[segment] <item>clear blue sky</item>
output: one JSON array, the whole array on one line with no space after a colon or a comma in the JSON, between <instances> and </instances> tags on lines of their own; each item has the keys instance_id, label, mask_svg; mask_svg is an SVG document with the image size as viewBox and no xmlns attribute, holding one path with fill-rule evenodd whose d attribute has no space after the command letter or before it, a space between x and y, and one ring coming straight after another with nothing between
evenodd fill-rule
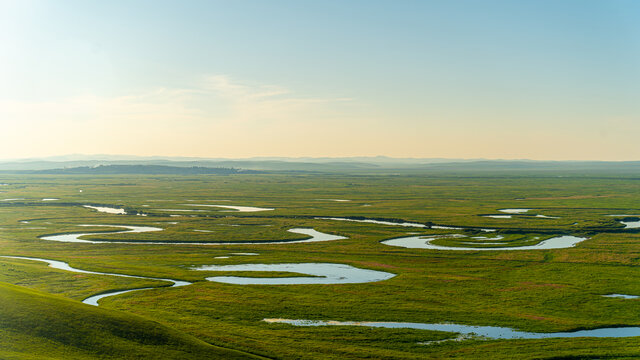
<instances>
[{"instance_id":1,"label":"clear blue sky","mask_svg":"<svg viewBox=\"0 0 640 360\"><path fill-rule=\"evenodd\" d=\"M640 150L635 134L640 133L640 1L470 1L56 1L0 0L0 151L3 158L84 153L226 157L273 156L351 156L374 155L420 157L640 160Z\"/></svg>"}]
</instances>

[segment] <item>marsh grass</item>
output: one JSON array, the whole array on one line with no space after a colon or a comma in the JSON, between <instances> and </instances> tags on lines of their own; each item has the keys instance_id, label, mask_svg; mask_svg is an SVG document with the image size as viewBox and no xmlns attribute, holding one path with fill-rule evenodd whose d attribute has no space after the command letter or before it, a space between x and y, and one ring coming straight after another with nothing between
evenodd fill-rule
<instances>
[{"instance_id":1,"label":"marsh grass","mask_svg":"<svg viewBox=\"0 0 640 360\"><path fill-rule=\"evenodd\" d=\"M102 299L100 308L138 315L205 342L281 359L352 358L470 358L639 357L640 339L469 340L423 345L418 343L453 338L456 334L415 330L324 327L304 328L262 322L264 318L296 318L317 320L435 322L504 326L526 331L549 332L601 327L639 325L640 301L601 297L609 293L640 294L640 233L624 230L617 220L603 215L640 213L640 182L632 177L604 177L539 175L531 177L494 175L367 176L311 175L271 175L193 176L0 176L5 198L29 199L0 203L0 254L48 258L65 261L80 269L192 281L193 285L135 292ZM333 285L235 285L207 282L206 276L290 276L290 273L218 272L193 271L191 267L210 264L290 263L329 262L394 273L397 277L377 283ZM70 273L47 268L46 264L0 258L0 280L77 300L103 291L158 285L152 281ZM472 236L501 234L505 243L515 246L541 241L557 233L577 235L588 234L589 239L569 249L520 251L440 251L391 247L379 242L410 234L426 235L462 233ZM97 224L159 226L164 231L136 234L99 234L86 239L153 241L248 241L298 239L304 236L285 231L294 227L309 227L349 239L315 243L212 246L62 243L37 239L41 235L94 230L122 230L117 228L79 228L77 224ZM199 203L221 199L228 204L276 208L264 213L236 213L213 210L191 216L171 217L150 208L178 208L189 200ZM397 218L405 221L465 227L463 231L323 220L315 217L344 217ZM150 216L114 215L94 212L79 206L87 203L123 206ZM510 219L493 219L479 216L507 208L531 208L530 214L543 214L557 219L516 216ZM15 345L25 357L29 356L29 337L14 332L9 335ZM469 228L496 228L496 233L480 233ZM317 201L324 198L353 200L349 202ZM46 203L38 200L46 197L62 199ZM259 253L255 256L231 255L240 252ZM31 353L41 354L36 341ZM443 245L455 242L450 239L438 239ZM468 237L456 241L474 241Z\"/></svg>"}]
</instances>

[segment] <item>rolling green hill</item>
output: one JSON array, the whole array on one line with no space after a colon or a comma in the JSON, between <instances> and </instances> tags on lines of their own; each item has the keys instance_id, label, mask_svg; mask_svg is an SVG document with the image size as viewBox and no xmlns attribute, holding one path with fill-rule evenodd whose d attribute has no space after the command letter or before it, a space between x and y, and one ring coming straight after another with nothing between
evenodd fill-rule
<instances>
[{"instance_id":1,"label":"rolling green hill","mask_svg":"<svg viewBox=\"0 0 640 360\"><path fill-rule=\"evenodd\" d=\"M59 297L53 296L5 283L0 283L0 358L5 359L237 359L258 358L246 353L213 346L187 335L152 321L137 316L86 305Z\"/></svg>"}]
</instances>

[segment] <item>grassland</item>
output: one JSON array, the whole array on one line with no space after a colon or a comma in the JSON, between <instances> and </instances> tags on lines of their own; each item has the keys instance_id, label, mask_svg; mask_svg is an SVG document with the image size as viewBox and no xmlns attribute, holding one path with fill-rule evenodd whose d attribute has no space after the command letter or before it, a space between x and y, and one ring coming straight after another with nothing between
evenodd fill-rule
<instances>
[{"instance_id":1,"label":"grassland","mask_svg":"<svg viewBox=\"0 0 640 360\"><path fill-rule=\"evenodd\" d=\"M87 306L70 300L3 283L0 284L0 357L4 359L58 359L91 359L96 357L114 359L144 359L156 357L160 354L165 359L243 359L253 357L249 354L212 346L193 337L141 317L106 309Z\"/></svg>"},{"instance_id":2,"label":"grassland","mask_svg":"<svg viewBox=\"0 0 640 360\"><path fill-rule=\"evenodd\" d=\"M4 307L2 319L14 313L27 314L34 324L41 321L52 329L65 327L62 314L54 322L42 315L43 309L19 305L27 295L41 304L62 304L50 307L119 317L134 339L148 328L147 320L176 336L198 342L201 351L223 351L216 346L276 359L357 358L421 359L426 358L589 358L640 357L640 338L603 339L487 340L448 341L426 346L420 343L455 338L455 334L420 330L335 327L296 327L262 322L266 318L361 321L447 322L511 327L527 331L550 332L613 326L640 326L640 301L601 297L608 293L640 294L640 233L626 229L609 214L640 214L640 181L633 176L571 174L559 177L554 173L517 175L514 174L352 175L115 176L0 175L0 199L20 199L0 202L0 255L31 256L65 261L79 269L191 281L192 285L176 288L161 287L102 299L99 309L77 301L105 291L164 285L156 281L70 273L27 260L0 258L0 280L20 287L3 286L3 300L14 307ZM248 274L196 271L190 268L203 264L332 262L395 273L397 277L378 283L333 285L247 286L207 282L206 276ZM472 228L494 228L514 245L528 243L533 235L542 239L556 233L589 236L588 240L568 249L520 251L436 251L386 246L379 241L415 233L428 235L454 233L460 231L325 220L317 217L363 217ZM14 329L0 347L4 357L37 358L51 344L50 358L62 358L71 348L75 357L108 358L123 352L79 348L73 341L83 341L83 335L56 340ZM86 231L110 231L119 228L77 227L81 224L160 226L164 231L135 234L98 234L86 239L176 242L175 245L63 243L38 239L42 235ZM184 242L235 242L301 239L305 236L286 231L300 226L349 238L345 240L294 244L189 245ZM531 208L530 213L559 217L555 219L516 216L508 220L481 217L505 208ZM223 204L275 208L271 211L244 213L217 208L195 207L187 204ZM118 206L147 216L105 214L81 207L85 204ZM162 358L164 343L160 342L139 349ZM124 349L138 348L135 342L123 344ZM37 294L25 289L39 290L56 296ZM158 209L199 210L204 211L170 211ZM252 257L233 253L259 253Z\"/></svg>"}]
</instances>

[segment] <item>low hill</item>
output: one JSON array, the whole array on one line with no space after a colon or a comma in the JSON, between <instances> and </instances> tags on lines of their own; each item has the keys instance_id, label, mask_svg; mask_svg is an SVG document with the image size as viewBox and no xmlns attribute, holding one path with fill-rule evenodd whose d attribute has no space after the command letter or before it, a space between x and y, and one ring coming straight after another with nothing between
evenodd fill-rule
<instances>
[{"instance_id":1,"label":"low hill","mask_svg":"<svg viewBox=\"0 0 640 360\"><path fill-rule=\"evenodd\" d=\"M214 346L160 324L134 315L91 306L63 298L0 282L0 359L244 359L259 358L246 353Z\"/></svg>"},{"instance_id":2,"label":"low hill","mask_svg":"<svg viewBox=\"0 0 640 360\"><path fill-rule=\"evenodd\" d=\"M56 157L48 159L19 160L0 162L0 173L5 174L134 174L183 175L216 174L224 175L239 174L268 173L308 174L319 173L373 175L378 174L461 175L466 176L472 173L491 173L503 175L526 175L530 174L547 175L575 175L600 176L607 173L612 173L635 176L640 176L640 161L555 161L456 159L401 159L381 157L321 158L262 158L240 159L172 158L140 157L130 158L103 155L99 158L83 157Z\"/></svg>"}]
</instances>

